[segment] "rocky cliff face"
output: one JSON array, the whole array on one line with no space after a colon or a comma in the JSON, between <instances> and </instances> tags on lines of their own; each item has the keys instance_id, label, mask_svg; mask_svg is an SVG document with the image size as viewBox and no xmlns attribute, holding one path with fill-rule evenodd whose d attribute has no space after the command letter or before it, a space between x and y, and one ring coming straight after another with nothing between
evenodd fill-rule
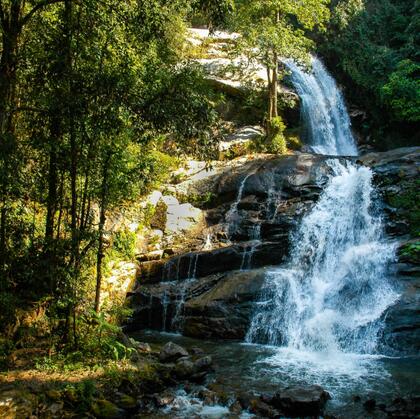
<instances>
[{"instance_id":1,"label":"rocky cliff face","mask_svg":"<svg viewBox=\"0 0 420 419\"><path fill-rule=\"evenodd\" d=\"M178 331L190 336L210 338L243 339L248 328L255 300L264 282L264 267L281 264L289 255L289 239L303 215L311 208L318 198L330 169L327 163L328 157L306 154L288 156L261 156L253 160L229 163L226 167L207 172L193 181L189 180L176 186L175 191L178 195L211 196L203 204L205 221L199 246L187 246L170 257L141 263L136 287L128 299L135 310L130 327ZM384 343L395 350L414 350L419 341L418 296L418 252L413 251L418 230L417 200L411 201L418 179L420 148L395 150L387 153L369 154L359 158L359 163L372 167L385 207L387 234L400 243L399 260L395 268L401 295L400 302L387 313Z\"/></svg>"}]
</instances>

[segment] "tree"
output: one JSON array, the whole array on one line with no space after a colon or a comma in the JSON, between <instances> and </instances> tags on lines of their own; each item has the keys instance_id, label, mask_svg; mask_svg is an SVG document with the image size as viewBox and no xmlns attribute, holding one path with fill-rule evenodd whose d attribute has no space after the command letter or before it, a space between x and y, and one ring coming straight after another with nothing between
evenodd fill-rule
<instances>
[{"instance_id":1,"label":"tree","mask_svg":"<svg viewBox=\"0 0 420 419\"><path fill-rule=\"evenodd\" d=\"M233 28L241 34L238 50L240 54L246 54L249 59L257 62L266 68L268 81L268 112L267 116L269 129L272 119L278 116L278 99L277 97L279 76L279 58L292 58L307 62L307 53L313 47L313 43L309 37L308 31L316 29L324 29L324 25L329 17L328 0L304 0L297 2L293 0L243 0L238 2L235 14L233 18Z\"/></svg>"},{"instance_id":2,"label":"tree","mask_svg":"<svg viewBox=\"0 0 420 419\"><path fill-rule=\"evenodd\" d=\"M388 82L382 88L382 93L385 103L389 105L393 112L395 118L401 121L420 122L420 65L408 59L400 62L394 72L390 74Z\"/></svg>"}]
</instances>

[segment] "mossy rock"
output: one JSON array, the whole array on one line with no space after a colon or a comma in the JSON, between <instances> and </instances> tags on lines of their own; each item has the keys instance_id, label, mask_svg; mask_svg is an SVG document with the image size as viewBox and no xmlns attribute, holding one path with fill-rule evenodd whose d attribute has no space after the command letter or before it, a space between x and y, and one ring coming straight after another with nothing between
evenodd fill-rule
<instances>
[{"instance_id":1,"label":"mossy rock","mask_svg":"<svg viewBox=\"0 0 420 419\"><path fill-rule=\"evenodd\" d=\"M136 409L137 407L137 400L133 397L126 394L122 394L117 402L117 405L122 409L131 411Z\"/></svg>"},{"instance_id":2,"label":"mossy rock","mask_svg":"<svg viewBox=\"0 0 420 419\"><path fill-rule=\"evenodd\" d=\"M97 417L103 419L114 419L121 418L125 416L125 411L116 406L115 404L107 400L103 399L101 400L97 400L92 404L91 409L92 413Z\"/></svg>"},{"instance_id":3,"label":"mossy rock","mask_svg":"<svg viewBox=\"0 0 420 419\"><path fill-rule=\"evenodd\" d=\"M420 217L419 194L418 192L420 184L420 180L410 181L406 180L399 183L397 192L390 192L385 195L385 200L389 206L390 206L398 210L398 217L404 218L408 221L412 235L416 236L420 230Z\"/></svg>"}]
</instances>

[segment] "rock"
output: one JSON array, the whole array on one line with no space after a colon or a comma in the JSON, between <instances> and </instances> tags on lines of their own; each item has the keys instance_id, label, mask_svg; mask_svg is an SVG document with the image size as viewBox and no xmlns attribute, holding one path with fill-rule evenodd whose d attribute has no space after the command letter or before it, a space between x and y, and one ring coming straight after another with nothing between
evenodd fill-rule
<instances>
[{"instance_id":1,"label":"rock","mask_svg":"<svg viewBox=\"0 0 420 419\"><path fill-rule=\"evenodd\" d=\"M252 158L241 158L226 162L215 162L211 168L200 167L191 179L176 185L177 192L184 198L189 194L200 197L209 194L217 198L210 200L204 212L206 224L199 240L188 240L182 245L164 243L163 247L171 248L173 255L166 253L163 260L143 262L138 275L139 283L129 297L135 313L132 320L132 327L162 329L165 309L165 328L171 325L182 290L184 335L205 338L244 339L255 302L264 283L265 267L280 264L288 258L290 251L290 234L318 199L331 168L327 162L331 157L300 153L286 156L257 155ZM400 277L396 278L401 296L398 302L384 313L385 328L382 341L387 352L394 354L416 354L420 349L419 297L418 238L413 235L419 225L418 196L418 179L420 163L420 147L394 150L383 153L372 153L351 159L372 168L375 182L384 201L384 220L388 234L401 243L398 250L399 262L394 267ZM159 199L167 207L166 214L171 214L173 223L182 229L182 222L178 224L176 212L182 205L173 197L165 196ZM211 247L203 251L203 241L207 234L211 234ZM197 226L197 217L187 221ZM254 240L259 229L261 242ZM243 272L237 272L240 268L253 269Z\"/></svg>"},{"instance_id":2,"label":"rock","mask_svg":"<svg viewBox=\"0 0 420 419\"><path fill-rule=\"evenodd\" d=\"M376 400L372 399L368 399L363 403L364 409L368 411L372 411L375 410L376 406Z\"/></svg>"},{"instance_id":3,"label":"rock","mask_svg":"<svg viewBox=\"0 0 420 419\"><path fill-rule=\"evenodd\" d=\"M129 411L133 411L137 409L138 405L138 404L137 400L133 397L126 394L121 394L118 399L117 404L119 407L125 410Z\"/></svg>"},{"instance_id":4,"label":"rock","mask_svg":"<svg viewBox=\"0 0 420 419\"><path fill-rule=\"evenodd\" d=\"M263 401L259 398L255 399L252 399L250 402L249 411L254 414L258 415L258 417L274 418L278 418L281 417L279 412L271 406Z\"/></svg>"},{"instance_id":5,"label":"rock","mask_svg":"<svg viewBox=\"0 0 420 419\"><path fill-rule=\"evenodd\" d=\"M52 400L57 401L61 400L62 396L62 393L60 391L56 390L50 390L46 392L46 395Z\"/></svg>"},{"instance_id":6,"label":"rock","mask_svg":"<svg viewBox=\"0 0 420 419\"><path fill-rule=\"evenodd\" d=\"M417 417L420 410L420 397L412 397L404 399L405 398L398 398L394 400L389 406L386 406L384 410L389 418L402 419L409 419Z\"/></svg>"},{"instance_id":7,"label":"rock","mask_svg":"<svg viewBox=\"0 0 420 419\"><path fill-rule=\"evenodd\" d=\"M200 372L203 371L207 371L211 370L213 362L212 357L210 356L206 356L195 361L194 364L195 369Z\"/></svg>"},{"instance_id":8,"label":"rock","mask_svg":"<svg viewBox=\"0 0 420 419\"><path fill-rule=\"evenodd\" d=\"M140 342L139 342L132 338L129 338L131 344L133 348L134 348L139 352L145 353L149 353L153 351L148 343Z\"/></svg>"},{"instance_id":9,"label":"rock","mask_svg":"<svg viewBox=\"0 0 420 419\"><path fill-rule=\"evenodd\" d=\"M253 302L257 296L265 279L265 269L252 271L236 272L230 273L222 277L210 290L195 298L190 299L185 305L184 334L191 337L204 338L243 339L248 329L253 309Z\"/></svg>"},{"instance_id":10,"label":"rock","mask_svg":"<svg viewBox=\"0 0 420 419\"><path fill-rule=\"evenodd\" d=\"M164 407L166 407L174 402L175 398L175 396L171 394L162 394L160 395L155 395L154 398L156 405L161 408Z\"/></svg>"},{"instance_id":11,"label":"rock","mask_svg":"<svg viewBox=\"0 0 420 419\"><path fill-rule=\"evenodd\" d=\"M194 347L190 349L190 350L193 355L203 355L204 353L204 351L202 349L197 347Z\"/></svg>"},{"instance_id":12,"label":"rock","mask_svg":"<svg viewBox=\"0 0 420 419\"><path fill-rule=\"evenodd\" d=\"M189 355L187 351L182 347L172 342L167 342L162 348L159 355L159 360L162 362L172 362L177 360L182 357L188 357Z\"/></svg>"},{"instance_id":13,"label":"rock","mask_svg":"<svg viewBox=\"0 0 420 419\"><path fill-rule=\"evenodd\" d=\"M187 379L194 375L197 371L194 363L189 359L180 359L176 364L174 370L176 376L181 379Z\"/></svg>"},{"instance_id":14,"label":"rock","mask_svg":"<svg viewBox=\"0 0 420 419\"><path fill-rule=\"evenodd\" d=\"M249 153L250 147L253 142L260 137L266 134L264 130L261 126L246 126L240 128L232 134L228 136L225 140L220 142L219 147L219 159L222 160L226 157L232 158L244 155Z\"/></svg>"},{"instance_id":15,"label":"rock","mask_svg":"<svg viewBox=\"0 0 420 419\"><path fill-rule=\"evenodd\" d=\"M91 409L94 415L99 418L104 419L114 419L123 418L125 415L125 411L117 407L116 405L109 401L104 399L99 399L101 400L97 400L92 404Z\"/></svg>"},{"instance_id":16,"label":"rock","mask_svg":"<svg viewBox=\"0 0 420 419\"><path fill-rule=\"evenodd\" d=\"M327 401L331 398L330 395L319 386L313 385L315 386L301 387L289 387L275 394L271 402L272 405L287 416L294 417L304 417L308 416L315 417L321 415Z\"/></svg>"},{"instance_id":17,"label":"rock","mask_svg":"<svg viewBox=\"0 0 420 419\"><path fill-rule=\"evenodd\" d=\"M38 405L38 401L37 397L33 394L29 393L25 391L13 390L8 390L0 393L0 417L4 419L31 418L33 414L36 410Z\"/></svg>"}]
</instances>

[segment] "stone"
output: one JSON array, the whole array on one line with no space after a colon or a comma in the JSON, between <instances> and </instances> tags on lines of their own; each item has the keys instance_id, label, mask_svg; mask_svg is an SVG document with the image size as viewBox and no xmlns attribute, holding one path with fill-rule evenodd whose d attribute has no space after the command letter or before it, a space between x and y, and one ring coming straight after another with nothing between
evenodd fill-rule
<instances>
[{"instance_id":1,"label":"stone","mask_svg":"<svg viewBox=\"0 0 420 419\"><path fill-rule=\"evenodd\" d=\"M287 416L294 417L304 417L308 416L315 417L321 415L328 400L332 397L318 385L312 385L314 386L302 387L288 387L275 394L271 402L274 407L279 410Z\"/></svg>"},{"instance_id":2,"label":"stone","mask_svg":"<svg viewBox=\"0 0 420 419\"><path fill-rule=\"evenodd\" d=\"M187 351L182 347L172 342L167 342L162 348L159 354L159 360L162 362L172 362L177 360L182 357L188 357L189 355Z\"/></svg>"},{"instance_id":3,"label":"stone","mask_svg":"<svg viewBox=\"0 0 420 419\"><path fill-rule=\"evenodd\" d=\"M189 300L185 305L184 334L187 336L202 338L243 339L247 332L253 310L252 302L255 300L265 280L265 269L240 272L233 272L223 276L211 289L201 295Z\"/></svg>"},{"instance_id":4,"label":"stone","mask_svg":"<svg viewBox=\"0 0 420 419\"><path fill-rule=\"evenodd\" d=\"M93 402L91 409L95 416L102 419L114 419L123 418L125 415L125 411L117 407L116 405L109 401L104 399L100 399Z\"/></svg>"},{"instance_id":5,"label":"stone","mask_svg":"<svg viewBox=\"0 0 420 419\"><path fill-rule=\"evenodd\" d=\"M376 406L376 400L374 399L368 399L363 403L364 409L368 411L371 411L375 410Z\"/></svg>"},{"instance_id":6,"label":"stone","mask_svg":"<svg viewBox=\"0 0 420 419\"><path fill-rule=\"evenodd\" d=\"M162 329L163 295L168 297L166 321L169 325L175 312L175 301L179 299L179 289L185 294L184 319L184 335L202 338L243 339L249 326L254 304L261 289L265 273L263 267L282 264L288 258L290 251L289 236L317 200L331 168L326 164L330 157L301 153L286 156L256 155L251 158L240 158L227 162L215 162L210 169L201 168L192 178L175 186L182 196L203 196L210 193L215 197L203 213L207 224L204 229L187 218L178 222L175 209L183 205L171 198L166 198L167 212L173 218L174 228L183 228L185 219L195 228L200 240L186 240L184 244L165 243L165 247L177 250L172 256L166 253L165 259L143 262L138 272L139 283L129 296L134 311L132 327ZM398 263L391 268L396 271L400 297L397 303L384 312L385 327L382 342L385 352L393 354L416 354L420 350L419 283L418 252L408 252L419 240L413 236L418 217L415 198L420 164L420 147L393 150L383 153L370 153L351 160L372 168L375 182L384 201L384 222L389 236L401 243L398 250ZM230 232L226 227L226 216L233 207L236 222ZM202 245L207 233L211 233L211 248L204 250ZM253 233L259 224L261 243L253 243ZM183 287L184 281L192 276L191 266L196 266L194 280ZM239 272L245 259L248 271ZM242 184L242 197L234 208ZM172 238L179 235L174 232Z\"/></svg>"},{"instance_id":7,"label":"stone","mask_svg":"<svg viewBox=\"0 0 420 419\"><path fill-rule=\"evenodd\" d=\"M194 363L189 359L180 359L176 364L174 370L176 376L181 379L187 379L194 375L197 372L196 367Z\"/></svg>"},{"instance_id":8,"label":"stone","mask_svg":"<svg viewBox=\"0 0 420 419\"><path fill-rule=\"evenodd\" d=\"M259 126L246 126L240 128L236 131L228 136L227 138L220 142L219 147L219 159L223 160L226 157L232 158L244 155L249 153L250 147L254 141L266 134L263 128Z\"/></svg>"},{"instance_id":9,"label":"stone","mask_svg":"<svg viewBox=\"0 0 420 419\"><path fill-rule=\"evenodd\" d=\"M271 406L263 401L259 398L255 398L257 399L252 399L250 402L249 411L254 414L258 415L258 417L275 418L279 418L280 416L279 412L276 410Z\"/></svg>"},{"instance_id":10,"label":"stone","mask_svg":"<svg viewBox=\"0 0 420 419\"><path fill-rule=\"evenodd\" d=\"M118 399L117 404L119 407L125 410L130 411L136 410L138 404L137 400L133 397L129 395L125 394L121 394Z\"/></svg>"},{"instance_id":11,"label":"stone","mask_svg":"<svg viewBox=\"0 0 420 419\"><path fill-rule=\"evenodd\" d=\"M211 356L206 356L195 361L194 364L196 371L209 371L212 367L213 361Z\"/></svg>"}]
</instances>

